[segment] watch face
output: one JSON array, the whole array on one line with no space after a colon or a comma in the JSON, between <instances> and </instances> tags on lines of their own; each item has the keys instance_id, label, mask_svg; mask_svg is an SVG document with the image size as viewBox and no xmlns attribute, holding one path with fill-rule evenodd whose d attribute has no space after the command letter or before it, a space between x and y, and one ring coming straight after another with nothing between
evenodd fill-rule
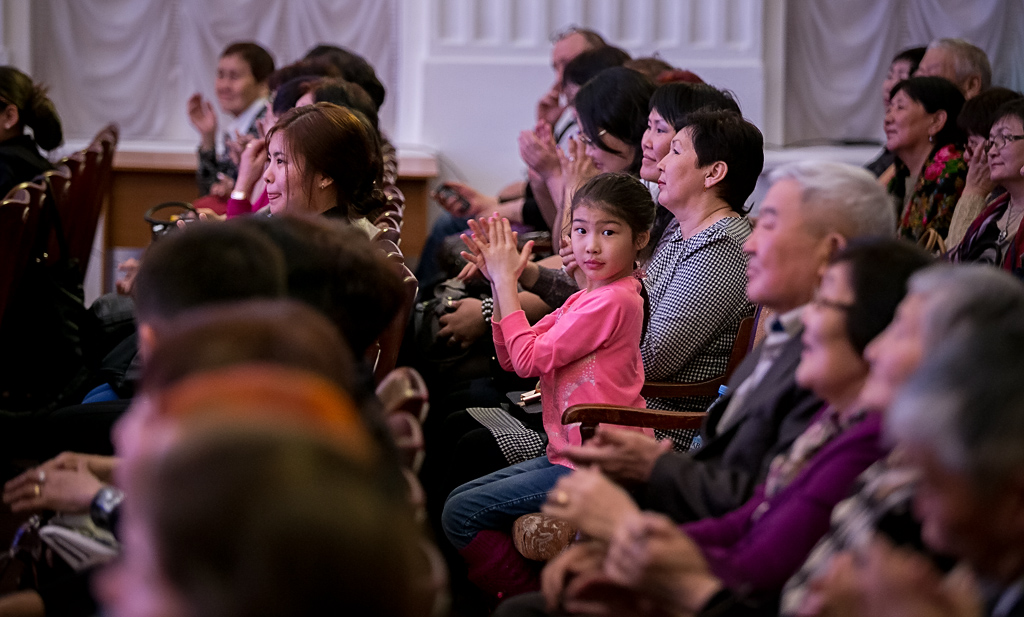
<instances>
[{"instance_id":1,"label":"watch face","mask_svg":"<svg viewBox=\"0 0 1024 617\"><path fill-rule=\"evenodd\" d=\"M122 502L124 498L123 493L115 487L109 486L105 486L100 489L95 498L95 503L96 507L105 513L108 514Z\"/></svg>"}]
</instances>

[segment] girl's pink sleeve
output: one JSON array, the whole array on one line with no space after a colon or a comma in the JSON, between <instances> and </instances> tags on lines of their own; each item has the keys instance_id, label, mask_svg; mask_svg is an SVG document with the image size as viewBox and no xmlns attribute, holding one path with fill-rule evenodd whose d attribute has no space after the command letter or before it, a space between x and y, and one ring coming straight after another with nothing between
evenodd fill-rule
<instances>
[{"instance_id":1,"label":"girl's pink sleeve","mask_svg":"<svg viewBox=\"0 0 1024 617\"><path fill-rule=\"evenodd\" d=\"M507 371L514 371L505 343L500 324L492 319L491 325L492 327L492 336L495 348L497 358L501 367Z\"/></svg>"},{"instance_id":2,"label":"girl's pink sleeve","mask_svg":"<svg viewBox=\"0 0 1024 617\"><path fill-rule=\"evenodd\" d=\"M533 377L545 374L581 358L601 347L609 340L619 335L629 319L636 316L630 314L628 298L620 293L603 294L597 299L581 298L556 321L556 314L548 315L531 328L523 311L518 311L502 318L496 325L500 329L508 357L517 374L523 377Z\"/></svg>"}]
</instances>

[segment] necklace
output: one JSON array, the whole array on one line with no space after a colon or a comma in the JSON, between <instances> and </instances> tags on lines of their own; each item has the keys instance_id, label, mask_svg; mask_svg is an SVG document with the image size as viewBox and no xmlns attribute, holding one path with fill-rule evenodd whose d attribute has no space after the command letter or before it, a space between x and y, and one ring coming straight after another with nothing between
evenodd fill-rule
<instances>
[{"instance_id":1,"label":"necklace","mask_svg":"<svg viewBox=\"0 0 1024 617\"><path fill-rule=\"evenodd\" d=\"M1001 243L1005 241L1009 235L1009 231L1013 225L1015 219L1017 219L1019 227L1020 216L1021 212L1015 212L1013 200L1011 199L1008 204L1007 209L1003 218L1005 224L999 231L998 238L998 242Z\"/></svg>"}]
</instances>

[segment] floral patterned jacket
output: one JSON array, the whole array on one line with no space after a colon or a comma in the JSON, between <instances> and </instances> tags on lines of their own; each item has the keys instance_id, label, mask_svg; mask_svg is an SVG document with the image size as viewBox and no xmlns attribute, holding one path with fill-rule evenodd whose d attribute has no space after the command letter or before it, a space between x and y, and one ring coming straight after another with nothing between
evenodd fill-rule
<instances>
[{"instance_id":1,"label":"floral patterned jacket","mask_svg":"<svg viewBox=\"0 0 1024 617\"><path fill-rule=\"evenodd\" d=\"M963 152L956 144L947 144L934 151L926 161L908 202L905 193L906 179L911 172L900 160L896 159L896 173L886 189L893 198L899 216L899 236L917 241L929 226L945 239L950 224L955 206L964 188L967 172L967 164L963 157Z\"/></svg>"}]
</instances>

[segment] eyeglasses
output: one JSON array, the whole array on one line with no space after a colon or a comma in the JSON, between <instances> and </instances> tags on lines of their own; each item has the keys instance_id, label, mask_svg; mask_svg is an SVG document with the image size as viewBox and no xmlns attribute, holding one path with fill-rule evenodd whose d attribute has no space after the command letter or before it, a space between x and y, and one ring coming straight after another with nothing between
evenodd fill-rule
<instances>
[{"instance_id":1,"label":"eyeglasses","mask_svg":"<svg viewBox=\"0 0 1024 617\"><path fill-rule=\"evenodd\" d=\"M594 142L581 131L578 134L578 138L579 142L585 146L592 145ZM597 135L598 139L606 134L608 132L604 129L600 129Z\"/></svg>"},{"instance_id":2,"label":"eyeglasses","mask_svg":"<svg viewBox=\"0 0 1024 617\"><path fill-rule=\"evenodd\" d=\"M1007 143L1018 141L1024 139L1024 135L999 134L999 135L992 136L984 142L982 146L984 151L987 151L994 147L998 150L1004 148Z\"/></svg>"}]
</instances>

